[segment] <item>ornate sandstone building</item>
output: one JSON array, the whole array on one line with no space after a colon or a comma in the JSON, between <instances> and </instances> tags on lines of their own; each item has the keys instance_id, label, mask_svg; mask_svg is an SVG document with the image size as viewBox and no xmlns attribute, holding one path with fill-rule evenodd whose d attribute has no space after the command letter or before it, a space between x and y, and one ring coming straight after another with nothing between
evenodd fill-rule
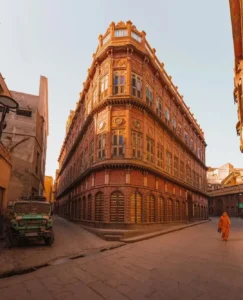
<instances>
[{"instance_id":1,"label":"ornate sandstone building","mask_svg":"<svg viewBox=\"0 0 243 300\"><path fill-rule=\"evenodd\" d=\"M243 17L243 0L229 0L230 5L231 19L232 24L233 42L234 48L235 64L234 91L234 100L237 105L238 121L236 125L236 130L239 137L240 135L240 150L243 154L243 102L242 98L243 92L243 21L242 23Z\"/></svg>"},{"instance_id":2,"label":"ornate sandstone building","mask_svg":"<svg viewBox=\"0 0 243 300\"><path fill-rule=\"evenodd\" d=\"M74 113L70 118L71 122L59 156L59 171L57 177L57 200L59 214L91 226L125 228L132 228L142 224L154 224L207 218L207 209L205 147L204 134L181 96L164 69L164 65L158 59L145 38L145 32L139 32L130 21L126 23L111 24L104 36L99 36L99 44L86 80Z\"/></svg>"}]
</instances>

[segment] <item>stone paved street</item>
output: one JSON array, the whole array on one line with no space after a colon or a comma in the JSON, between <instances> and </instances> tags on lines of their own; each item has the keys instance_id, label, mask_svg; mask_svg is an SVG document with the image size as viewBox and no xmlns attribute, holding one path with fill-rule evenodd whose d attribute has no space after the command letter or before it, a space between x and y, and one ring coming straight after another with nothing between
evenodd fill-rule
<instances>
[{"instance_id":1,"label":"stone paved street","mask_svg":"<svg viewBox=\"0 0 243 300\"><path fill-rule=\"evenodd\" d=\"M4 300L21 299L46 299L91 300L106 299L123 300L127 299L136 300L148 299L153 300L171 300L191 299L206 300L243 299L243 258L242 254L243 244L243 220L232 219L232 229L228 243L221 241L220 236L216 231L217 227L217 219L212 222L141 242L127 245L117 249L78 259L59 265L43 268L35 272L20 276L16 276L0 280L0 295Z\"/></svg>"},{"instance_id":2,"label":"stone paved street","mask_svg":"<svg viewBox=\"0 0 243 300\"><path fill-rule=\"evenodd\" d=\"M37 244L33 243L24 247L0 250L0 275L3 273L15 270L19 270L24 268L28 268L41 265L56 259L77 255L84 252L89 252L96 251L103 248L107 248L117 246L122 243L116 242L107 242L81 228L80 225L69 222L64 219L55 216L54 221L55 241L52 247L48 247L41 243Z\"/></svg>"}]
</instances>

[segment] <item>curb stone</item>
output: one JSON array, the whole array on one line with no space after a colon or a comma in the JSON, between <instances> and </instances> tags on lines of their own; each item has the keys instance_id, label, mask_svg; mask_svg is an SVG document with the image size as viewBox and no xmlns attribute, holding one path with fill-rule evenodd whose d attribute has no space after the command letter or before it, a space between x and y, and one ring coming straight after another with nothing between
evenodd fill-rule
<instances>
[{"instance_id":1,"label":"curb stone","mask_svg":"<svg viewBox=\"0 0 243 300\"><path fill-rule=\"evenodd\" d=\"M135 237L125 239L121 239L121 242L129 243L133 243L137 242L142 241L153 238L158 236L167 234L185 229L199 225L201 225L209 222L213 220L209 219L207 220L201 222L193 223L192 223L188 225L180 226L182 227L172 229L159 231L152 233L142 235Z\"/></svg>"}]
</instances>

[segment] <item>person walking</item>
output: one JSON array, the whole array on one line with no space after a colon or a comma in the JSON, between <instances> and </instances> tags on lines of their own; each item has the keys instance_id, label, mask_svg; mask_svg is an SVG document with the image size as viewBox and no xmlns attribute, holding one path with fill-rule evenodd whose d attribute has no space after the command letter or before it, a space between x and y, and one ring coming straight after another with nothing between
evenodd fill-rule
<instances>
[{"instance_id":1,"label":"person walking","mask_svg":"<svg viewBox=\"0 0 243 300\"><path fill-rule=\"evenodd\" d=\"M230 226L231 224L230 219L227 213L225 211L222 216L220 218L218 226L218 231L222 233L222 237L223 241L227 241L229 236Z\"/></svg>"}]
</instances>

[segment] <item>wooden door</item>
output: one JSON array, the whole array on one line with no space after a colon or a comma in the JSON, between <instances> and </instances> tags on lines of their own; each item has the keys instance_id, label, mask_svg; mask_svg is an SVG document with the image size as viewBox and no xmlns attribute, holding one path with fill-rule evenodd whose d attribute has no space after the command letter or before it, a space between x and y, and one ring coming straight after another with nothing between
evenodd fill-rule
<instances>
[{"instance_id":1,"label":"wooden door","mask_svg":"<svg viewBox=\"0 0 243 300\"><path fill-rule=\"evenodd\" d=\"M110 201L110 222L124 222L124 197L122 193L120 192L115 192L111 194Z\"/></svg>"},{"instance_id":2,"label":"wooden door","mask_svg":"<svg viewBox=\"0 0 243 300\"><path fill-rule=\"evenodd\" d=\"M142 221L142 198L140 194L138 193L134 193L130 198L130 221L133 223L141 223Z\"/></svg>"},{"instance_id":3,"label":"wooden door","mask_svg":"<svg viewBox=\"0 0 243 300\"><path fill-rule=\"evenodd\" d=\"M95 197L95 221L102 222L104 221L104 194L102 192L98 192Z\"/></svg>"}]
</instances>

